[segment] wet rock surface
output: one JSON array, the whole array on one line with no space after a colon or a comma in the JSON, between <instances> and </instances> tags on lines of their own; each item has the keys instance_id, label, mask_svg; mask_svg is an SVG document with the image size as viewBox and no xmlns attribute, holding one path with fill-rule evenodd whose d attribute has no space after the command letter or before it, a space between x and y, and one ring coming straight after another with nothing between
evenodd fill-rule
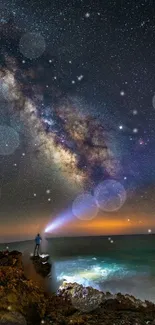
<instances>
[{"instance_id":1,"label":"wet rock surface","mask_svg":"<svg viewBox=\"0 0 155 325\"><path fill-rule=\"evenodd\" d=\"M35 268L36 272L42 276L43 277L47 277L50 273L51 269L51 265L52 264L48 263L48 257L32 256L31 259Z\"/></svg>"},{"instance_id":2,"label":"wet rock surface","mask_svg":"<svg viewBox=\"0 0 155 325\"><path fill-rule=\"evenodd\" d=\"M0 325L36 325L43 324L48 325L52 324L57 325L74 325L83 324L94 325L92 324L103 325L155 325L155 305L152 303L147 301L143 302L132 296L119 294L113 295L110 292L104 293L89 287L84 287L76 283L63 283L56 294L54 294L45 292L38 284L25 276L22 264L22 254L14 251L5 256L1 251L0 254L1 259L0 268Z\"/></svg>"}]
</instances>

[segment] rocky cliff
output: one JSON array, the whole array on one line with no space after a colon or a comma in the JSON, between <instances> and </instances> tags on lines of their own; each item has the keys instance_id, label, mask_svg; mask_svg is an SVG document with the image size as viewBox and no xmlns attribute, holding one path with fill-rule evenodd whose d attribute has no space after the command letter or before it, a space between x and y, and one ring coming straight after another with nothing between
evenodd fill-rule
<instances>
[{"instance_id":1,"label":"rocky cliff","mask_svg":"<svg viewBox=\"0 0 155 325\"><path fill-rule=\"evenodd\" d=\"M95 324L100 325L142 325L146 324L151 325L155 324L155 305L147 301L143 302L131 296L118 294L114 296L109 293L100 292L90 287L86 288L75 283L71 284L65 283L61 286L56 294L48 293L41 289L36 282L29 279L25 276L22 260L22 254L15 251L7 254L7 255L0 252L0 325L29 325L52 324L56 325L85 324L91 325Z\"/></svg>"}]
</instances>

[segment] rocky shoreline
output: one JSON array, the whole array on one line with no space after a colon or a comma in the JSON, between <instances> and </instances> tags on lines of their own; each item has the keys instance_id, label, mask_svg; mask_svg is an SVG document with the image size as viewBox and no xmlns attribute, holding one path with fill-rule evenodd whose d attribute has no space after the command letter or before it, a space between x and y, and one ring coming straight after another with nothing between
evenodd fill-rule
<instances>
[{"instance_id":1,"label":"rocky shoreline","mask_svg":"<svg viewBox=\"0 0 155 325\"><path fill-rule=\"evenodd\" d=\"M91 325L95 324L100 325L155 325L155 305L147 301L143 302L131 296L127 295L104 293L89 287L86 288L75 283L64 283L55 294L47 292L40 287L37 282L28 278L25 274L22 259L22 253L15 251L11 252L0 252L0 325L38 325L43 324L48 325L52 324L57 325L71 325L86 324ZM35 264L36 271L43 276L46 276L50 269L50 265L46 266L47 263L41 263L38 257L38 265L36 260L31 262Z\"/></svg>"}]
</instances>

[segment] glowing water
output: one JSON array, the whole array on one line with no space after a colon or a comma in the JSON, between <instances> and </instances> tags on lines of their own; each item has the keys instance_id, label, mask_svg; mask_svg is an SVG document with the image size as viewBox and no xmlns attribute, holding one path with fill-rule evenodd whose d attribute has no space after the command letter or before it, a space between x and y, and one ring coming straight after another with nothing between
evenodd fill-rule
<instances>
[{"instance_id":1,"label":"glowing water","mask_svg":"<svg viewBox=\"0 0 155 325\"><path fill-rule=\"evenodd\" d=\"M42 248L41 253L50 255L52 263L51 287L54 292L65 278L69 282L74 282L99 289L103 291L110 291L111 293L115 293L119 292L131 294L143 300L146 299L155 302L155 250L154 246L155 240L155 235L141 235L137 236L91 237L69 238L53 238L47 240L48 244L46 249ZM33 241L13 243L9 243L9 250L18 250L24 253L26 249L30 253L34 251L34 239ZM5 250L7 245L8 244L1 244L0 249ZM113 240L113 244L111 244L111 240Z\"/></svg>"},{"instance_id":2,"label":"glowing water","mask_svg":"<svg viewBox=\"0 0 155 325\"><path fill-rule=\"evenodd\" d=\"M55 271L57 279L60 283L64 280L72 283L76 282L85 286L92 286L92 287L102 291L109 291L114 294L120 292L124 294L130 294L143 300L147 299L155 302L155 277L151 276L150 270L147 266L143 265L136 265L133 267L127 264L116 263L112 261L95 257L89 257L87 258L81 258L71 259L63 261L59 261L55 262Z\"/></svg>"}]
</instances>

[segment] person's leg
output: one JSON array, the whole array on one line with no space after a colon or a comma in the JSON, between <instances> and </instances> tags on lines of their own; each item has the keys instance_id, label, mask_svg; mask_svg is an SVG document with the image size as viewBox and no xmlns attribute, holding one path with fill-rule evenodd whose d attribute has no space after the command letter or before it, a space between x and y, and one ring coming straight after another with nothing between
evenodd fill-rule
<instances>
[{"instance_id":1,"label":"person's leg","mask_svg":"<svg viewBox=\"0 0 155 325\"><path fill-rule=\"evenodd\" d=\"M37 244L37 257L39 254L39 244Z\"/></svg>"}]
</instances>

